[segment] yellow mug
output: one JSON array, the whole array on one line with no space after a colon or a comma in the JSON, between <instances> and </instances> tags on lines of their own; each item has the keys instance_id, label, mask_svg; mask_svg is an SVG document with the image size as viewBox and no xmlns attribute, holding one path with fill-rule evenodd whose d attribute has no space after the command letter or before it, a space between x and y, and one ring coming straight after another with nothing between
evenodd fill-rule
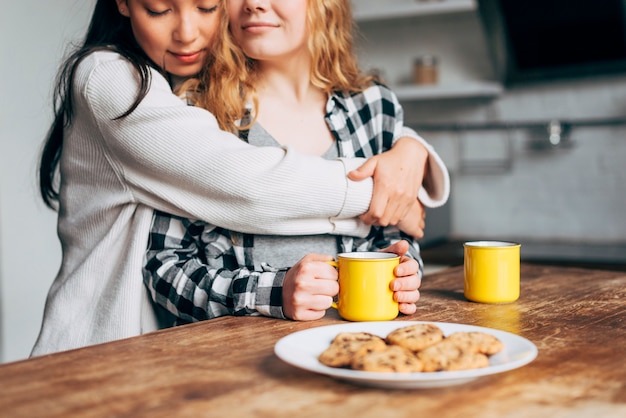
<instances>
[{"instance_id":1,"label":"yellow mug","mask_svg":"<svg viewBox=\"0 0 626 418\"><path fill-rule=\"evenodd\" d=\"M399 265L400 257L396 254L380 252L350 252L337 254L337 261L327 262L338 269L339 277L339 293L337 301L332 306L337 309L341 317L350 321L381 321L395 319L399 313L398 303L393 298L393 292L390 288L390 283L395 277L394 268Z\"/></svg>"},{"instance_id":2,"label":"yellow mug","mask_svg":"<svg viewBox=\"0 0 626 418\"><path fill-rule=\"evenodd\" d=\"M464 243L464 296L471 301L486 303L507 303L516 301L520 294L520 249L521 245L517 243L496 241L476 241Z\"/></svg>"}]
</instances>

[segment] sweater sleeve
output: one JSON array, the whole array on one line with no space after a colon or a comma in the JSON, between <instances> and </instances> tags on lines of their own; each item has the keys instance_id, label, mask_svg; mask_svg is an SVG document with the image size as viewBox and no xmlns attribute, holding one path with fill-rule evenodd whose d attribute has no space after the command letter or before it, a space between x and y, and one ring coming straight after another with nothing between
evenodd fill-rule
<instances>
[{"instance_id":1,"label":"sweater sleeve","mask_svg":"<svg viewBox=\"0 0 626 418\"><path fill-rule=\"evenodd\" d=\"M372 181L353 182L346 178L346 173L364 163L363 159L327 161L321 158L303 155L290 148L255 147L245 143L233 135L220 130L213 115L202 109L186 105L173 94L167 81L154 70L147 95L129 116L118 119L134 102L138 89L137 77L130 63L115 53L95 53L84 60L78 68L75 79L76 107L87 107L98 128L98 139L109 163L121 183L132 195L135 201L166 212L204 221L241 232L289 235L319 233L343 233L357 229L365 231L369 228L353 217L367 211L372 191Z\"/></svg>"},{"instance_id":2,"label":"sweater sleeve","mask_svg":"<svg viewBox=\"0 0 626 418\"><path fill-rule=\"evenodd\" d=\"M449 198L450 190L450 182L449 173L445 164L434 148L412 129L407 127L403 127L402 132L402 136L412 137L417 140L425 146L429 153L428 162L428 170L425 174L423 184L418 193L419 200L427 207L436 208L445 204Z\"/></svg>"}]
</instances>

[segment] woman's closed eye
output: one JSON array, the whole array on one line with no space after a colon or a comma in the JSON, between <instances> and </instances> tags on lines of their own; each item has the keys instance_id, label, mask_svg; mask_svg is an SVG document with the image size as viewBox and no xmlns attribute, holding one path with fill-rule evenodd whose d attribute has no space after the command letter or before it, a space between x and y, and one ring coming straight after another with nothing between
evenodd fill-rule
<instances>
[{"instance_id":1,"label":"woman's closed eye","mask_svg":"<svg viewBox=\"0 0 626 418\"><path fill-rule=\"evenodd\" d=\"M148 15L154 17L165 15L167 13L171 11L171 9L159 10L154 10L147 7L145 9Z\"/></svg>"},{"instance_id":2,"label":"woman's closed eye","mask_svg":"<svg viewBox=\"0 0 626 418\"><path fill-rule=\"evenodd\" d=\"M172 9L157 10L146 7L146 10L149 16L155 17L162 16L166 14L172 10ZM215 12L219 9L217 5L211 5L213 6L203 7L198 6L197 9L202 13L210 14Z\"/></svg>"},{"instance_id":3,"label":"woman's closed eye","mask_svg":"<svg viewBox=\"0 0 626 418\"><path fill-rule=\"evenodd\" d=\"M204 13L213 13L217 11L218 10L218 6L216 5L208 7L198 7L199 10Z\"/></svg>"}]
</instances>

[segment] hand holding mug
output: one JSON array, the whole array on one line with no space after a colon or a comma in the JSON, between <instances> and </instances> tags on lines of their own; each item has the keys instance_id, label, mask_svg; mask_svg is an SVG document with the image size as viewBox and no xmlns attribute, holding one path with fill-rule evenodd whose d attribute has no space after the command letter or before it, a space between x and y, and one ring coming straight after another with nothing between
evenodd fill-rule
<instances>
[{"instance_id":1,"label":"hand holding mug","mask_svg":"<svg viewBox=\"0 0 626 418\"><path fill-rule=\"evenodd\" d=\"M339 290L337 270L327 263L333 259L330 255L308 254L291 267L287 272L284 279L282 295L283 299L283 313L288 318L301 321L315 320L324 317L327 309L331 307L333 297L337 295Z\"/></svg>"},{"instance_id":2,"label":"hand holding mug","mask_svg":"<svg viewBox=\"0 0 626 418\"><path fill-rule=\"evenodd\" d=\"M344 269L344 280L342 280L342 270L339 266L339 302L334 305L344 319L355 320L383 320L396 317L399 312L410 315L416 312L416 304L420 295L418 289L421 283L418 273L419 267L417 261L405 255L409 245L407 241L400 241L379 252L341 254L334 265L345 264L349 266ZM360 268L364 268L371 273L363 273ZM357 286L357 291L351 291L353 286ZM360 301L368 299L364 306ZM350 258L357 258L352 261L346 261ZM352 310L350 306L360 308ZM371 279L372 274L377 279ZM376 261L382 258L383 261ZM342 294L342 285L344 290Z\"/></svg>"},{"instance_id":3,"label":"hand holding mug","mask_svg":"<svg viewBox=\"0 0 626 418\"><path fill-rule=\"evenodd\" d=\"M351 252L337 254L337 261L327 262L338 269L339 277L339 292L337 302L333 302L332 306L337 309L341 317L350 321L378 321L391 320L397 317L399 310L398 302L394 300L391 284L395 277L395 269L399 264L400 257L394 253L374 252Z\"/></svg>"},{"instance_id":4,"label":"hand holding mug","mask_svg":"<svg viewBox=\"0 0 626 418\"><path fill-rule=\"evenodd\" d=\"M407 316L415 313L417 309L416 304L420 297L419 288L421 284L421 279L419 275L419 263L414 259L405 255L408 252L409 244L406 240L401 240L382 250L384 252L394 253L400 255L400 263L395 270L395 274L396 278L391 282L391 288L394 293L394 298L399 304L399 311Z\"/></svg>"},{"instance_id":5,"label":"hand holding mug","mask_svg":"<svg viewBox=\"0 0 626 418\"><path fill-rule=\"evenodd\" d=\"M339 293L338 271L327 263L334 258L327 255L309 254L296 263L286 274L283 284L283 312L286 317L295 320L315 320L323 317L327 309L331 307L333 297ZM410 245L405 241L400 241L381 251L385 253L402 254L399 258L399 262L393 271L394 276L388 285L392 293L392 298L397 304L399 312L409 315L416 311L416 304L420 295L418 289L421 283L418 273L420 265L413 259L405 255Z\"/></svg>"}]
</instances>

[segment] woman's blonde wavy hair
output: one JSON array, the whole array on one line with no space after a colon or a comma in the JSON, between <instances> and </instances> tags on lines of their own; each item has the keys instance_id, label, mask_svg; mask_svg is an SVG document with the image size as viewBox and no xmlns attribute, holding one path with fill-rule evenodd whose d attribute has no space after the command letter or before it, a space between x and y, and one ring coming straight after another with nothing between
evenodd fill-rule
<instances>
[{"instance_id":1,"label":"woman's blonde wavy hair","mask_svg":"<svg viewBox=\"0 0 626 418\"><path fill-rule=\"evenodd\" d=\"M307 21L309 32L308 48L312 58L311 83L326 93L337 91L358 92L367 88L376 77L365 74L359 69L358 62L354 49L354 39L356 28L352 15L350 0L308 0ZM221 128L233 132L242 129L247 129L254 121L246 126L237 126L237 122L246 113L246 103L252 102L254 115L258 103L256 99L257 61L246 57L242 50L235 44L228 28L228 18L225 6L226 0L220 2L223 16L220 26L221 34L217 38L213 56L209 60L204 71L199 75L199 79L185 83L184 88L196 92L192 97L194 104L208 110L214 114Z\"/></svg>"},{"instance_id":2,"label":"woman's blonde wavy hair","mask_svg":"<svg viewBox=\"0 0 626 418\"><path fill-rule=\"evenodd\" d=\"M226 4L228 0L220 0L218 6L221 17L215 42L201 73L195 78L188 80L179 87L176 93L184 93L190 102L211 112L216 118L221 129L233 132L237 130L235 122L243 116L243 92L253 89L250 83L249 63L243 52L234 42L229 30L229 22Z\"/></svg>"}]
</instances>

